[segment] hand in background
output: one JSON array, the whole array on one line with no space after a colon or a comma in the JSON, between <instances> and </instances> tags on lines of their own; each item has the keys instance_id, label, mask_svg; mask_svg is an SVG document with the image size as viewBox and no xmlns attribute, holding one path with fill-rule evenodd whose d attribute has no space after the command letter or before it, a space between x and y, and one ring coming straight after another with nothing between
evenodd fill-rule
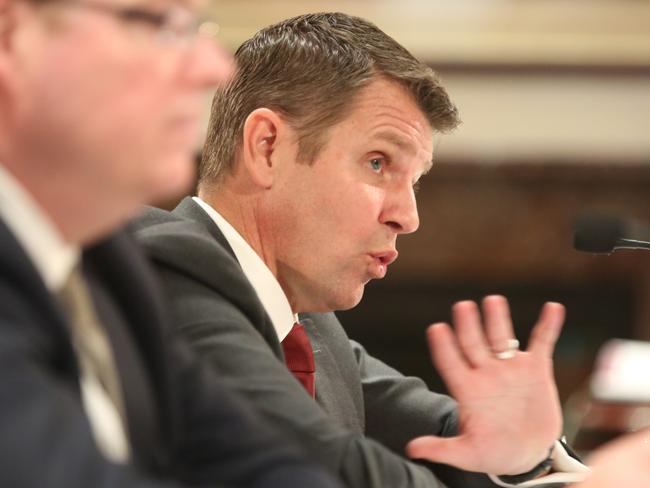
<instances>
[{"instance_id":1,"label":"hand in background","mask_svg":"<svg viewBox=\"0 0 650 488\"><path fill-rule=\"evenodd\" d=\"M562 425L561 409L553 374L552 354L564 320L564 307L556 303L546 303L534 328L526 351L516 351L510 359L498 359L493 351L507 351L509 340L515 339L507 300L500 296L485 297L482 304L483 320L475 302L466 301L457 303L452 309L455 332L446 324L434 324L426 331L434 364L458 403L459 413L459 431L457 436L449 438L433 436L420 437L408 443L407 453L410 457L448 464L466 470L502 475L523 473L530 470L547 457L550 448L561 433Z\"/></svg>"},{"instance_id":2,"label":"hand in background","mask_svg":"<svg viewBox=\"0 0 650 488\"><path fill-rule=\"evenodd\" d=\"M590 459L590 464L592 468L592 475L584 482L575 486L575 488L610 488L614 487L639 488L650 485L650 428L636 433L624 436L612 442L597 450Z\"/></svg>"}]
</instances>

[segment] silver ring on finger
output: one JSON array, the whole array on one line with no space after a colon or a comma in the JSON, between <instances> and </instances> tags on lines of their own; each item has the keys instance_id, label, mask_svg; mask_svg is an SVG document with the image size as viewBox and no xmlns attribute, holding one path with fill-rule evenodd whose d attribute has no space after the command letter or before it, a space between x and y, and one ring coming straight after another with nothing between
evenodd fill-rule
<instances>
[{"instance_id":1,"label":"silver ring on finger","mask_svg":"<svg viewBox=\"0 0 650 488\"><path fill-rule=\"evenodd\" d=\"M519 348L519 341L516 339L508 339L507 344L507 348L502 351L495 351L494 354L497 359L505 360L510 359L514 357Z\"/></svg>"}]
</instances>

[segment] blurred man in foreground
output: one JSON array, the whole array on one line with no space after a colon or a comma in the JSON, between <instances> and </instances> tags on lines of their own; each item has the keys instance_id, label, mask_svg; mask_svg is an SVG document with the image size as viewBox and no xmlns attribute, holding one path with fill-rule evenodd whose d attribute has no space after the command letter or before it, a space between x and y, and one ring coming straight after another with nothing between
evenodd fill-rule
<instances>
[{"instance_id":1,"label":"blurred man in foreground","mask_svg":"<svg viewBox=\"0 0 650 488\"><path fill-rule=\"evenodd\" d=\"M475 303L461 302L454 307L455 332L442 323L429 331L436 364L458 403L429 391L421 380L406 377L369 355L361 345L349 341L332 311L354 307L360 300L367 281L382 278L397 255L396 236L415 231L419 224L413 186L430 169L435 136L457 126L457 111L433 72L370 22L343 14L314 14L293 18L262 30L237 50L237 75L215 96L208 138L201 167L198 198L184 200L172 214L151 208L139 222L138 234L158 268L174 310L175 327L264 415L352 487L493 486L533 485L582 478L558 473L543 477L552 469L585 471L583 465L568 457L556 439L561 434L561 413L553 378L552 351L563 322L563 306L546 304L526 351L518 351L505 299L491 296L483 303L483 320ZM410 456L456 467L411 462L403 455L408 446Z\"/></svg>"},{"instance_id":2,"label":"blurred man in foreground","mask_svg":"<svg viewBox=\"0 0 650 488\"><path fill-rule=\"evenodd\" d=\"M207 486L295 487L336 485L325 474L303 462L293 448L257 420L243 402L219 386L216 377L179 344L170 342L164 309L144 260L127 236L113 230L143 202L173 195L190 183L200 94L230 74L230 61L210 39L196 36L196 8L185 2L151 2L106 0L0 0L0 430L1 486L49 488Z\"/></svg>"}]
</instances>

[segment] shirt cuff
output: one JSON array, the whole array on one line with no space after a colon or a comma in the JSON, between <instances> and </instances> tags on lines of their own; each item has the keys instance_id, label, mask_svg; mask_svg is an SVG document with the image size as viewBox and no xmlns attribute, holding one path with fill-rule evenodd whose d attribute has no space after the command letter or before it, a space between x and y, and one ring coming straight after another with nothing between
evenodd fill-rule
<instances>
[{"instance_id":1,"label":"shirt cuff","mask_svg":"<svg viewBox=\"0 0 650 488\"><path fill-rule=\"evenodd\" d=\"M591 470L570 453L564 443L559 440L555 442L552 455L551 473L541 477L529 480L516 484L511 484L503 482L498 476L492 475L488 475L492 482L501 487L514 487L518 488L537 487L541 488L550 485L579 482L584 480L590 474Z\"/></svg>"}]
</instances>

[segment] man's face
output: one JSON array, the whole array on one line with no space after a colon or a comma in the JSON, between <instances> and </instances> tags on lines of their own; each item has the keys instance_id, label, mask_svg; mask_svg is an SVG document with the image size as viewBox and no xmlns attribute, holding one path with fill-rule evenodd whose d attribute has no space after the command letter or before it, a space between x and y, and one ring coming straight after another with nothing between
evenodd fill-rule
<instances>
[{"instance_id":1,"label":"man's face","mask_svg":"<svg viewBox=\"0 0 650 488\"><path fill-rule=\"evenodd\" d=\"M428 121L408 93L396 83L380 79L363 89L357 97L351 114L328 132L328 141L312 165L295 162L297 147L296 142L279 148L275 155L281 163L273 185L274 202L268 215L260 216L269 226L273 238L278 277L295 311L326 311L352 308L361 300L365 284L370 280L383 278L390 263L397 257L396 242L397 234L414 232L419 224L413 185L430 168L433 145L433 133Z\"/></svg>"},{"instance_id":2,"label":"man's face","mask_svg":"<svg viewBox=\"0 0 650 488\"><path fill-rule=\"evenodd\" d=\"M198 143L201 96L205 90L224 79L231 72L230 60L212 40L201 38L179 42L172 36L160 36L160 30L136 16L127 19L110 13L111 7L132 7L156 13L164 13L182 5L173 1L109 0L91 0L109 8L83 6L85 1L51 0L39 8L28 1L16 0L16 27L13 35L11 56L14 61L14 111L8 123L12 136L12 156L38 170L44 177L70 178L76 186L94 190L96 198L129 205L172 195L187 188L193 174L192 154Z\"/></svg>"}]
</instances>

